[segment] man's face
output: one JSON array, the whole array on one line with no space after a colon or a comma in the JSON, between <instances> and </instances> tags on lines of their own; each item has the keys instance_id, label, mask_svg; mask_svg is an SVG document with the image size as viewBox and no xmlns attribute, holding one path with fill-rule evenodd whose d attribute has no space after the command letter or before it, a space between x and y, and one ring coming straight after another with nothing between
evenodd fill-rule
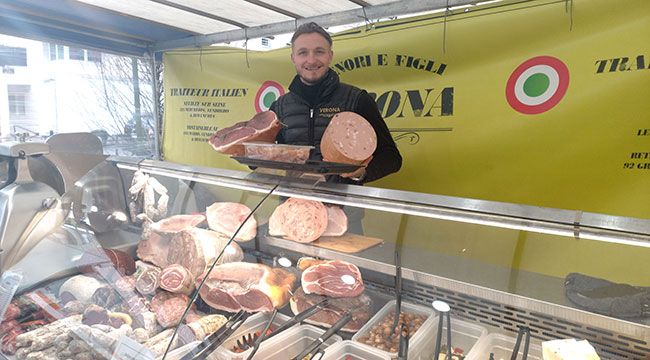
<instances>
[{"instance_id":1,"label":"man's face","mask_svg":"<svg viewBox=\"0 0 650 360\"><path fill-rule=\"evenodd\" d=\"M302 82L308 85L312 85L325 76L328 71L331 62L333 58L333 52L330 45L324 37L317 33L308 33L301 35L295 39L292 49L291 59Z\"/></svg>"}]
</instances>

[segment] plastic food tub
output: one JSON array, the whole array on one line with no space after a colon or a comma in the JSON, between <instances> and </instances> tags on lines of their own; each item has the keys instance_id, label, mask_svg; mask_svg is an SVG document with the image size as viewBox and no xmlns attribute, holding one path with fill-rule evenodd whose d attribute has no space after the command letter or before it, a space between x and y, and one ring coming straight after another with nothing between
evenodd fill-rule
<instances>
[{"instance_id":1,"label":"plastic food tub","mask_svg":"<svg viewBox=\"0 0 650 360\"><path fill-rule=\"evenodd\" d=\"M514 338L500 334L493 333L481 338L468 354L466 360L489 360L492 352L494 360L509 360L516 342L516 338ZM534 339L531 338L528 355L528 360L542 360L542 347L538 344L534 343ZM522 351L523 349L524 341L522 340L517 358L521 359L523 355Z\"/></svg>"},{"instance_id":2,"label":"plastic food tub","mask_svg":"<svg viewBox=\"0 0 650 360\"><path fill-rule=\"evenodd\" d=\"M462 354L467 357L472 348L476 345L479 340L488 335L488 330L483 326L458 319L451 318L451 330L452 348L459 348L463 350ZM447 323L444 322L441 345L446 347L447 331ZM437 322L434 326L434 334L432 340L433 351L435 351L435 341L438 329L438 325Z\"/></svg>"},{"instance_id":3,"label":"plastic food tub","mask_svg":"<svg viewBox=\"0 0 650 360\"><path fill-rule=\"evenodd\" d=\"M312 146L303 146L256 142L246 142L242 144L245 146L245 156L248 158L283 162L304 164L309 157L310 150L315 148Z\"/></svg>"},{"instance_id":4,"label":"plastic food tub","mask_svg":"<svg viewBox=\"0 0 650 360\"><path fill-rule=\"evenodd\" d=\"M323 357L322 360L389 360L390 358L385 352L381 352L374 348L351 340L346 340L335 344L327 348Z\"/></svg>"},{"instance_id":5,"label":"plastic food tub","mask_svg":"<svg viewBox=\"0 0 650 360\"><path fill-rule=\"evenodd\" d=\"M262 342L259 349L253 359L276 360L286 360L291 359L299 354L309 345L326 331L311 325L299 325L291 328L281 333L266 341ZM333 335L321 346L325 348L343 340L339 335Z\"/></svg>"},{"instance_id":6,"label":"plastic food tub","mask_svg":"<svg viewBox=\"0 0 650 360\"><path fill-rule=\"evenodd\" d=\"M227 360L235 360L246 359L251 351L250 349L239 353L233 351L233 349L236 345L236 341L242 339L242 337L250 333L261 332L266 325L270 317L270 313L266 312L259 312L249 317L216 351L208 358L212 359ZM277 313L272 324L272 329L274 329L288 321L291 318L281 313ZM282 334L278 334L273 338L282 336Z\"/></svg>"},{"instance_id":7,"label":"plastic food tub","mask_svg":"<svg viewBox=\"0 0 650 360\"><path fill-rule=\"evenodd\" d=\"M402 301L401 312L413 313L427 317L417 331L410 336L408 358L412 360L423 359L430 360L434 351L434 326L437 322L434 310L431 308ZM359 338L371 331L372 327L378 324L395 309L396 301L393 300L389 302L358 331L351 339L360 343ZM392 359L397 358L397 352L386 351L372 347L379 352L388 356Z\"/></svg>"}]
</instances>

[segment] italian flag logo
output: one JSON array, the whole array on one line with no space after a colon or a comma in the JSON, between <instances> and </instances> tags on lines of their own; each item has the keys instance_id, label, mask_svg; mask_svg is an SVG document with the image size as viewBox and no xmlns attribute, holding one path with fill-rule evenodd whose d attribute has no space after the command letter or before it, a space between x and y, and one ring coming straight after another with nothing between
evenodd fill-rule
<instances>
[{"instance_id":1,"label":"italian flag logo","mask_svg":"<svg viewBox=\"0 0 650 360\"><path fill-rule=\"evenodd\" d=\"M520 112L526 114L539 114L548 111L561 101L567 90L569 83L569 72L567 66L559 59L549 56L540 56L529 59L518 66L509 77L506 87L506 98L511 107Z\"/></svg>"},{"instance_id":2,"label":"italian flag logo","mask_svg":"<svg viewBox=\"0 0 650 360\"><path fill-rule=\"evenodd\" d=\"M255 99L255 108L257 113L269 110L269 109L273 102L281 96L285 94L285 90L280 84L274 81L269 80L264 82L257 92Z\"/></svg>"}]
</instances>

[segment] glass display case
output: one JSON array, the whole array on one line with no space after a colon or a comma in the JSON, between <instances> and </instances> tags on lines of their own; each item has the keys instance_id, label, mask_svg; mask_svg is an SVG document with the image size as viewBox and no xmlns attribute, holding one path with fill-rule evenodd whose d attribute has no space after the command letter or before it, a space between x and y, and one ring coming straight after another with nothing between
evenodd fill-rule
<instances>
[{"instance_id":1,"label":"glass display case","mask_svg":"<svg viewBox=\"0 0 650 360\"><path fill-rule=\"evenodd\" d=\"M454 359L494 359L509 355L522 328L530 335L530 358L541 358L541 341L572 338L589 340L603 359L645 359L650 353L650 220L382 189L373 187L324 183L319 176L258 171L245 172L187 166L158 161L113 157L101 162L60 197L65 221L35 224L45 236L22 245L20 256L6 257L13 250L2 247L1 352L8 359L144 359L155 358L264 359L321 358L328 359L387 358L442 359L450 346ZM431 306L434 300L448 305L449 312ZM293 322L295 314L311 311Z\"/></svg>"}]
</instances>

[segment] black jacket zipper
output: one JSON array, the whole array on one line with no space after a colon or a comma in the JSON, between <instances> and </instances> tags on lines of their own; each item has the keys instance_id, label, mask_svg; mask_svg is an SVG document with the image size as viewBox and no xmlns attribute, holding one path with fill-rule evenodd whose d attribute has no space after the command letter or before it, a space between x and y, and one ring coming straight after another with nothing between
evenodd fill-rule
<instances>
[{"instance_id":1,"label":"black jacket zipper","mask_svg":"<svg viewBox=\"0 0 650 360\"><path fill-rule=\"evenodd\" d=\"M314 109L310 109L310 114L308 128L309 143L314 146L316 145L315 142L315 124L314 113Z\"/></svg>"}]
</instances>

